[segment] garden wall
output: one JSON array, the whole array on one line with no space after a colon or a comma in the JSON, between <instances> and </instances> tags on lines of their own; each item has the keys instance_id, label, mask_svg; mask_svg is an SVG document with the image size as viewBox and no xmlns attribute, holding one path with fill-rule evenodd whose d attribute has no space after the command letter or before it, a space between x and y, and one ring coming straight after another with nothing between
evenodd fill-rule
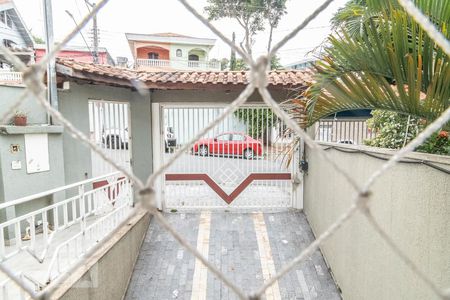
<instances>
[{"instance_id":1,"label":"garden wall","mask_svg":"<svg viewBox=\"0 0 450 300\"><path fill-rule=\"evenodd\" d=\"M450 175L422 164L400 163L376 181L371 190L373 195L370 204L370 208L375 218L398 245L432 281L442 288L450 286ZM341 290L344 299L438 299L433 293L393 252L374 230L362 214L358 213L349 221L321 247L323 253ZM316 236L323 232L352 204L355 192L341 175L334 170L316 153L307 148L306 156L309 166L304 185L304 211ZM326 152L360 184L364 183L374 171L380 168L385 161L362 153L350 153L341 151L364 150L373 155L389 158L394 151L360 146L343 145L336 149L330 148ZM430 162L445 169L450 170L450 157L413 153L409 157ZM326 148L337 144L321 143Z\"/></svg>"}]
</instances>

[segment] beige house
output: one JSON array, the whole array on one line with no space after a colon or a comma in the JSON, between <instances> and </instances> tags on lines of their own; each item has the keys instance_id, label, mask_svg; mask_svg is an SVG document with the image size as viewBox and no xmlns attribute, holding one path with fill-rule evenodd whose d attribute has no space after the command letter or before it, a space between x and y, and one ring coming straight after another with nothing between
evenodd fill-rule
<instances>
[{"instance_id":1,"label":"beige house","mask_svg":"<svg viewBox=\"0 0 450 300\"><path fill-rule=\"evenodd\" d=\"M155 69L168 70L201 70L220 71L220 62L216 60L210 60L209 53L215 43L216 39L200 38L187 36L174 33L164 33L146 34L126 33L126 37L128 41L135 63L135 68L143 70Z\"/></svg>"}]
</instances>

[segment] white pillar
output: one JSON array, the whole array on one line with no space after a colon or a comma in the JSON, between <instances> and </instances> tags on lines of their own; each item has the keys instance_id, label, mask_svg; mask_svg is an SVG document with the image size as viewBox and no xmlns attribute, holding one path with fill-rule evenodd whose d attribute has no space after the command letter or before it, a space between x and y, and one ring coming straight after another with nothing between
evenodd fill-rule
<instances>
[{"instance_id":1,"label":"white pillar","mask_svg":"<svg viewBox=\"0 0 450 300\"><path fill-rule=\"evenodd\" d=\"M153 153L153 171L158 170L162 166L163 162L163 146L164 146L162 141L164 128L161 122L163 121L162 114L161 105L158 103L152 103L152 135L153 139L152 143ZM164 191L164 178L160 176L160 177L155 180L155 184L156 200L158 209L162 210L165 206L163 199Z\"/></svg>"}]
</instances>

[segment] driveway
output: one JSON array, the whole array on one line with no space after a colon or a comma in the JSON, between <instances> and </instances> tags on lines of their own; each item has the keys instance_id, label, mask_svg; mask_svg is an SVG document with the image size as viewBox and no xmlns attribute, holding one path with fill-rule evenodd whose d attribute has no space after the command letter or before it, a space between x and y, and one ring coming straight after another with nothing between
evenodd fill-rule
<instances>
[{"instance_id":1,"label":"driveway","mask_svg":"<svg viewBox=\"0 0 450 300\"><path fill-rule=\"evenodd\" d=\"M303 213L291 209L275 213L220 213L205 211L198 213L170 213L166 215L170 223L193 245L232 281L247 293L254 291L312 242L314 237ZM133 273L125 299L237 299L235 294L180 245L152 219ZM274 284L266 293L266 299L341 299L339 293L320 252L316 251L308 258Z\"/></svg>"}]
</instances>

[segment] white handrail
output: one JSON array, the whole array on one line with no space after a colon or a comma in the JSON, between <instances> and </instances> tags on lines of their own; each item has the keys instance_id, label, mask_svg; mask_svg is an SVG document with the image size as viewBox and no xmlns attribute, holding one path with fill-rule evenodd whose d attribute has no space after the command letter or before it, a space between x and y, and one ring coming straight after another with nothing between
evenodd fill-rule
<instances>
[{"instance_id":1,"label":"white handrail","mask_svg":"<svg viewBox=\"0 0 450 300\"><path fill-rule=\"evenodd\" d=\"M184 70L199 70L216 71L220 71L220 62L216 61L203 61L181 60L174 60L152 59L136 59L136 68L143 67L159 67L163 68L168 67L175 69Z\"/></svg>"},{"instance_id":2,"label":"white handrail","mask_svg":"<svg viewBox=\"0 0 450 300\"><path fill-rule=\"evenodd\" d=\"M6 221L0 224L0 262L12 257L18 253L25 250L34 257L38 261L42 263L46 255L48 249L56 232L60 232L70 226L76 223L82 223L82 227L85 226L86 218L93 215L101 214L104 209L108 207L114 207L115 203L125 201L131 205L133 202L131 184L128 179L124 177L110 182L102 186L86 191L84 184L92 182L109 176L121 174L120 172L115 172L110 174L83 181L42 193L40 194L48 194L56 190L62 190L74 187L78 187L78 193L75 195L60 201ZM42 226L43 250L40 254L36 254L36 237L38 233L35 226ZM10 232L7 239L13 242L8 245L4 230L10 227ZM22 244L24 239L30 241L29 245ZM23 229L25 229L25 236L22 237ZM26 222L30 225L24 228ZM52 228L48 227L52 224Z\"/></svg>"},{"instance_id":3,"label":"white handrail","mask_svg":"<svg viewBox=\"0 0 450 300\"><path fill-rule=\"evenodd\" d=\"M0 210L8 207L20 204L40 198L66 190L97 181L103 179L121 174L120 172L115 172L89 179L71 184L56 188L39 193L27 196L0 204Z\"/></svg>"},{"instance_id":4,"label":"white handrail","mask_svg":"<svg viewBox=\"0 0 450 300\"><path fill-rule=\"evenodd\" d=\"M22 72L5 71L1 70L0 71L0 81L9 82L17 82L21 83L23 81L22 76Z\"/></svg>"}]
</instances>

